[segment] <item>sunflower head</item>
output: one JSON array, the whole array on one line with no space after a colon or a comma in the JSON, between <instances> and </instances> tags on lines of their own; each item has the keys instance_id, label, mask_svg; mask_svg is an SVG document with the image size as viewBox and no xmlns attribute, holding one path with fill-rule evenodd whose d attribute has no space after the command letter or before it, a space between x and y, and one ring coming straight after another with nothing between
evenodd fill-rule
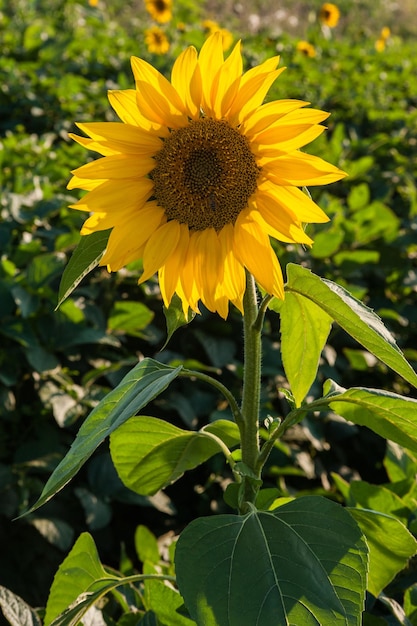
<instances>
[{"instance_id":1,"label":"sunflower head","mask_svg":"<svg viewBox=\"0 0 417 626\"><path fill-rule=\"evenodd\" d=\"M169 41L167 37L163 31L157 26L153 26L153 27L146 29L144 34L145 38L145 42L147 46L149 52L156 54L165 54L169 51L170 45Z\"/></svg>"},{"instance_id":2,"label":"sunflower head","mask_svg":"<svg viewBox=\"0 0 417 626\"><path fill-rule=\"evenodd\" d=\"M145 0L145 7L150 15L156 22L161 23L165 23L169 22L172 18L172 0Z\"/></svg>"},{"instance_id":3,"label":"sunflower head","mask_svg":"<svg viewBox=\"0 0 417 626\"><path fill-rule=\"evenodd\" d=\"M308 42L306 41L299 41L297 44L296 48L298 52L299 52L305 56L312 58L316 56L316 51L314 46Z\"/></svg>"},{"instance_id":4,"label":"sunflower head","mask_svg":"<svg viewBox=\"0 0 417 626\"><path fill-rule=\"evenodd\" d=\"M334 28L338 24L340 17L340 13L339 9L335 4L326 2L322 6L319 13L319 19L322 24L330 28Z\"/></svg>"},{"instance_id":5,"label":"sunflower head","mask_svg":"<svg viewBox=\"0 0 417 626\"><path fill-rule=\"evenodd\" d=\"M88 191L72 208L91 212L82 229L82 235L112 229L101 263L112 272L139 258L143 261L142 283L157 273L164 303L168 307L175 292L180 297L186 315L190 308L198 313L200 301L210 310L226 318L230 301L242 312L246 270L250 272L265 291L279 298L284 298L283 277L270 237L285 243L313 243L303 227L309 222L324 222L329 219L301 188L307 185L327 184L343 177L345 173L320 158L299 150L322 133L327 113L306 107L306 102L288 99L262 103L269 89L284 68L278 69L279 56L269 59L244 73L240 43L236 44L228 58L224 59L221 33L216 32L207 39L199 53L190 46L175 60L170 82L142 58L131 58L136 88L109 92L109 99L121 122L77 124L87 137L71 135L77 142L103 156L75 170L68 188L80 188Z\"/></svg>"}]
</instances>

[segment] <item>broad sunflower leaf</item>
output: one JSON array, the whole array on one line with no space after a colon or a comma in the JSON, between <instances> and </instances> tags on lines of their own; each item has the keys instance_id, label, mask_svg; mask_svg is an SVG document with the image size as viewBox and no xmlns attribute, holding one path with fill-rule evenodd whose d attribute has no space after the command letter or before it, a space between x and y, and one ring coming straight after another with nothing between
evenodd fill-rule
<instances>
[{"instance_id":1,"label":"broad sunflower leaf","mask_svg":"<svg viewBox=\"0 0 417 626\"><path fill-rule=\"evenodd\" d=\"M256 624L299 624L305 626L360 626L365 596L368 551L364 537L354 519L340 506L322 497L308 496L291 501L272 512L251 512L243 516L225 515L195 519L181 534L177 545L175 559L178 585L188 610L199 626L252 626Z\"/></svg>"},{"instance_id":2,"label":"broad sunflower leaf","mask_svg":"<svg viewBox=\"0 0 417 626\"><path fill-rule=\"evenodd\" d=\"M47 604L44 625L48 626L54 622L68 625L72 623L70 619L54 621L57 617L71 606L81 594L85 594L97 581L102 580L108 582L109 577L101 564L94 541L89 533L83 533L77 540L72 549L58 569L51 587ZM90 601L93 597L98 600L95 593L90 594L84 598L86 602L80 604L87 610L91 605ZM96 591L101 588L100 583Z\"/></svg>"},{"instance_id":3,"label":"broad sunflower leaf","mask_svg":"<svg viewBox=\"0 0 417 626\"><path fill-rule=\"evenodd\" d=\"M107 230L95 232L89 235L82 236L78 245L75 249L67 265L64 270L61 280L58 295L57 309L62 303L74 290L85 276L98 265L104 253L111 230Z\"/></svg>"},{"instance_id":4,"label":"broad sunflower leaf","mask_svg":"<svg viewBox=\"0 0 417 626\"><path fill-rule=\"evenodd\" d=\"M31 508L30 513L45 503L69 482L104 439L167 388L170 383L178 376L181 366L174 369L151 359L144 359L127 374L115 389L110 392L94 409L82 425L69 451L56 468L46 484L39 499Z\"/></svg>"},{"instance_id":5,"label":"broad sunflower leaf","mask_svg":"<svg viewBox=\"0 0 417 626\"><path fill-rule=\"evenodd\" d=\"M377 598L381 592L407 564L409 559L417 553L417 541L402 523L401 521L389 515L374 510L354 508L348 508L349 513L353 516L366 538L369 549L369 561L368 590Z\"/></svg>"},{"instance_id":6,"label":"broad sunflower leaf","mask_svg":"<svg viewBox=\"0 0 417 626\"><path fill-rule=\"evenodd\" d=\"M342 416L347 420L359 425L366 426L381 436L409 449L417 453L417 400L382 390L354 387L347 390L337 385L329 379L324 385L326 396L310 405L311 410L317 403L317 410L320 410L320 403L325 403L336 413Z\"/></svg>"},{"instance_id":7,"label":"broad sunflower leaf","mask_svg":"<svg viewBox=\"0 0 417 626\"><path fill-rule=\"evenodd\" d=\"M174 482L183 475L185 471L193 469L220 451L219 445L210 437L203 432L189 431L181 429L163 420L147 416L139 416L131 419L110 436L110 450L113 461L120 478L127 487L142 495L152 495L161 489Z\"/></svg>"},{"instance_id":8,"label":"broad sunflower leaf","mask_svg":"<svg viewBox=\"0 0 417 626\"><path fill-rule=\"evenodd\" d=\"M281 329L281 346L284 369L297 407L303 401L316 377L320 356L330 332L332 320L329 315L313 302L298 293L288 292L280 309Z\"/></svg>"},{"instance_id":9,"label":"broad sunflower leaf","mask_svg":"<svg viewBox=\"0 0 417 626\"><path fill-rule=\"evenodd\" d=\"M287 269L288 281L286 285L286 293L296 293L312 301L324 311L357 341L384 363L410 383L417 388L417 375L405 358L392 336L377 315L342 287L326 279L322 279L315 275L309 270L295 264L288 264Z\"/></svg>"}]
</instances>

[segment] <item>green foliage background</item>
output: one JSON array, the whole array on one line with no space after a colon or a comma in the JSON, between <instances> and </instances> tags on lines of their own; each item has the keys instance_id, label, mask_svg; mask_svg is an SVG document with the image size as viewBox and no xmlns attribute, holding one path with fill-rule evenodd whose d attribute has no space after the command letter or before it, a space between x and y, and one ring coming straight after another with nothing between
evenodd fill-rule
<instances>
[{"instance_id":1,"label":"green foliage background","mask_svg":"<svg viewBox=\"0 0 417 626\"><path fill-rule=\"evenodd\" d=\"M174 2L174 20L163 27L172 44L167 56L149 55L143 39L144 27L151 25L141 3L99 2L98 7L76 1L0 2L0 177L0 583L36 607L45 606L54 573L79 534L88 529L96 541L102 562L127 574L140 569L141 559L134 542L138 524L167 539L198 516L230 511L223 498L228 472L218 455L154 497L139 496L122 485L113 468L106 445L101 446L72 483L46 505L28 517L13 521L35 501L55 466L66 453L86 414L115 386L143 354L171 365L179 363L217 375L232 391L240 388L242 367L241 316L232 310L227 323L206 312L175 334L165 348L166 327L156 281L137 287L138 263L114 275L96 269L56 311L60 278L78 240L83 216L67 208L78 197L65 189L71 171L92 156L67 138L76 121L115 120L106 97L107 89L131 87L130 55L142 56L168 74L174 58L188 44L200 46L206 36L201 20L213 17L243 40L247 68L279 52L287 69L270 91L270 98L300 98L331 112L327 133L307 148L350 173L343 182L309 191L332 219L330 224L307 228L315 242L313 250L276 246L283 269L289 261L299 263L346 287L379 314L416 370L417 364L417 186L417 78L414 61L417 52L405 0L398 15L369 8L365 27L362 19L365 2L341 1L342 22L327 38L315 19L320 2L283 4L286 16L270 20L265 3L242 3L240 13L208 3L199 8L191 1ZM352 480L383 485L394 481L395 467L404 466L404 479L416 472L416 460L368 430L341 421L337 416L304 419L274 450L267 469L266 485L278 487L282 495L315 494L351 505L371 497L348 486ZM338 329L334 328L323 352L320 375L311 388L313 396L326 377L342 385L376 387L412 396L416 392ZM149 414L164 418L176 426L193 429L229 413L212 389L178 380L147 409ZM263 416L288 411L284 395L276 390L286 384L280 359L278 318L272 310L267 316L264 340ZM405 606L411 624L417 624L411 590L417 582L417 568L413 561L385 592ZM367 624L399 623L381 603L370 608ZM385 50L379 53L373 47L383 25L393 31ZM299 39L307 39L316 46L316 57L306 58L295 48ZM256 33L248 17L251 12L266 17ZM415 507L410 501L406 518L415 532ZM295 28L291 15L299 17Z\"/></svg>"}]
</instances>

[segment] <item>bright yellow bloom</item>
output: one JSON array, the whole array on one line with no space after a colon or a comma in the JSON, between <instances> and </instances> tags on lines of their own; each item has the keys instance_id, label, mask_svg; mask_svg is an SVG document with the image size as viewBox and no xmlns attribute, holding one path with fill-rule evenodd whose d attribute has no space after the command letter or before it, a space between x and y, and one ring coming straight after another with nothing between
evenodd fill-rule
<instances>
[{"instance_id":1,"label":"bright yellow bloom","mask_svg":"<svg viewBox=\"0 0 417 626\"><path fill-rule=\"evenodd\" d=\"M168 52L170 45L169 41L164 32L163 32L159 27L155 26L145 30L145 42L147 46L149 52L157 54L164 54Z\"/></svg>"},{"instance_id":2,"label":"bright yellow bloom","mask_svg":"<svg viewBox=\"0 0 417 626\"><path fill-rule=\"evenodd\" d=\"M380 38L375 41L375 48L377 52L383 52L385 49L386 45L386 41L384 38Z\"/></svg>"},{"instance_id":3,"label":"bright yellow bloom","mask_svg":"<svg viewBox=\"0 0 417 626\"><path fill-rule=\"evenodd\" d=\"M319 19L322 23L330 28L334 27L338 24L340 16L340 12L338 8L335 4L331 3L324 3L321 8L319 14Z\"/></svg>"},{"instance_id":4,"label":"bright yellow bloom","mask_svg":"<svg viewBox=\"0 0 417 626\"><path fill-rule=\"evenodd\" d=\"M217 32L221 33L222 39L222 45L223 51L227 51L231 46L234 38L232 33L228 30L220 27L218 23L212 20L203 20L203 27L207 32L209 36Z\"/></svg>"},{"instance_id":5,"label":"bright yellow bloom","mask_svg":"<svg viewBox=\"0 0 417 626\"><path fill-rule=\"evenodd\" d=\"M145 5L146 9L152 18L159 23L165 23L169 22L172 18L172 0L146 0Z\"/></svg>"},{"instance_id":6,"label":"bright yellow bloom","mask_svg":"<svg viewBox=\"0 0 417 626\"><path fill-rule=\"evenodd\" d=\"M391 36L391 32L389 27L384 27L381 29L380 38L385 40L389 38Z\"/></svg>"},{"instance_id":7,"label":"bright yellow bloom","mask_svg":"<svg viewBox=\"0 0 417 626\"><path fill-rule=\"evenodd\" d=\"M88 4L92 7L97 7L99 3L99 0L88 0Z\"/></svg>"},{"instance_id":8,"label":"bright yellow bloom","mask_svg":"<svg viewBox=\"0 0 417 626\"><path fill-rule=\"evenodd\" d=\"M299 41L296 46L297 50L303 54L308 57L315 57L316 53L315 49L313 45L306 41Z\"/></svg>"},{"instance_id":9,"label":"bright yellow bloom","mask_svg":"<svg viewBox=\"0 0 417 626\"><path fill-rule=\"evenodd\" d=\"M270 242L270 236L284 242L308 244L313 242L304 230L304 224L326 222L329 217L299 188L305 185L322 185L341 179L345 173L318 157L301 152L300 148L318 137L326 127L319 124L329 116L323 111L306 108L307 102L288 99L262 103L271 85L285 68L277 69L279 57L274 57L242 74L243 66L240 43L236 44L228 58L224 61L221 35L216 33L207 39L198 55L194 47L187 48L174 63L170 82L144 60L132 56L132 67L137 89L109 91L110 102L122 122L82 123L77 125L89 138L71 135L78 143L104 156L75 170L68 187L85 189L88 193L71 208L91 212L81 231L84 236L100 230L112 229L101 263L114 272L138 258L143 260L142 283L158 273L162 299L168 307L175 292L181 298L185 314L190 308L198 313L199 300L210 310L226 318L229 300L242 312L246 268L266 292L280 298L284 297L283 279L279 262Z\"/></svg>"}]
</instances>

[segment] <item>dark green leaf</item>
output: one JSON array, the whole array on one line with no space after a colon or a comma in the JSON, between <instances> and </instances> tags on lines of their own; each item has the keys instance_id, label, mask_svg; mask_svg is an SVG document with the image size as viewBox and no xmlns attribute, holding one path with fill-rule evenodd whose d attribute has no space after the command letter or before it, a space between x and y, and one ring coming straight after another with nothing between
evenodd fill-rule
<instances>
[{"instance_id":1,"label":"dark green leaf","mask_svg":"<svg viewBox=\"0 0 417 626\"><path fill-rule=\"evenodd\" d=\"M105 250L110 233L110 230L96 232L82 237L77 247L73 253L63 273L58 294L58 301L57 308L74 290L85 276L98 265Z\"/></svg>"},{"instance_id":2,"label":"dark green leaf","mask_svg":"<svg viewBox=\"0 0 417 626\"><path fill-rule=\"evenodd\" d=\"M45 486L40 497L30 511L34 510L45 503L71 479L104 439L162 392L179 374L181 367L174 369L159 363L151 359L144 359L124 377L120 384L101 401L82 425L68 453L57 467Z\"/></svg>"},{"instance_id":3,"label":"dark green leaf","mask_svg":"<svg viewBox=\"0 0 417 626\"><path fill-rule=\"evenodd\" d=\"M200 626L244 626L281 624L333 626L360 626L366 585L367 549L365 541L355 521L341 506L321 497L303 497L282 506L272 512L252 512L244 516L222 515L194 520L183 532L178 541L175 560L179 588L190 614Z\"/></svg>"},{"instance_id":4,"label":"dark green leaf","mask_svg":"<svg viewBox=\"0 0 417 626\"><path fill-rule=\"evenodd\" d=\"M175 293L168 308L164 307L164 314L166 319L167 331L167 338L162 349L164 349L177 329L190 323L195 317L196 313L190 310L187 317L184 313L181 299Z\"/></svg>"}]
</instances>

